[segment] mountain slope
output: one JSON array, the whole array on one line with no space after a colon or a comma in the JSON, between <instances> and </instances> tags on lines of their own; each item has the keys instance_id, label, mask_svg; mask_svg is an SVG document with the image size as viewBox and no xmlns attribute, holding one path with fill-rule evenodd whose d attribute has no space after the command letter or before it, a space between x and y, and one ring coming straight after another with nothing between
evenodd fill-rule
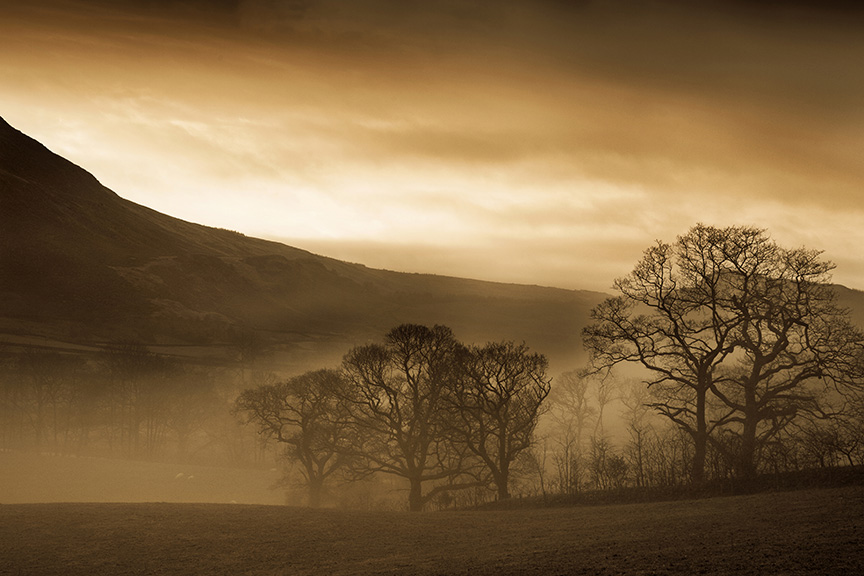
<instances>
[{"instance_id":1,"label":"mountain slope","mask_svg":"<svg viewBox=\"0 0 864 576\"><path fill-rule=\"evenodd\" d=\"M451 326L459 337L467 342L506 338L521 341L551 357L559 369L571 368L579 361L579 334L591 308L605 296L599 293L515 285L376 270L319 256L296 248L179 220L123 199L99 183L95 177L0 121L0 334L37 335L81 343L133 338L151 344L215 345L228 342L240 332L255 332L273 347L294 352L293 359L303 354L308 361L332 361L352 344L380 337L386 330L402 322L442 323Z\"/></svg>"}]
</instances>

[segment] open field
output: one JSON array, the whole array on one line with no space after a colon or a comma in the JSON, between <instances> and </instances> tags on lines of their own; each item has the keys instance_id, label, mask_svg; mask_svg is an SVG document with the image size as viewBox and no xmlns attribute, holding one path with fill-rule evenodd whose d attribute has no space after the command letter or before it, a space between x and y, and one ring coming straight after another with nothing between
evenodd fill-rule
<instances>
[{"instance_id":1,"label":"open field","mask_svg":"<svg viewBox=\"0 0 864 576\"><path fill-rule=\"evenodd\" d=\"M40 502L201 502L256 504L283 504L284 491L269 489L281 476L276 470L226 468L88 457L79 457L7 451L0 451L0 504L10 504Z\"/></svg>"},{"instance_id":2,"label":"open field","mask_svg":"<svg viewBox=\"0 0 864 576\"><path fill-rule=\"evenodd\" d=\"M746 574L864 574L864 487L848 487L658 503L508 511L428 513L424 514L318 511L276 506L192 504L21 504L0 506L0 574L244 574L253 575L298 574L587 574L597 575Z\"/></svg>"}]
</instances>

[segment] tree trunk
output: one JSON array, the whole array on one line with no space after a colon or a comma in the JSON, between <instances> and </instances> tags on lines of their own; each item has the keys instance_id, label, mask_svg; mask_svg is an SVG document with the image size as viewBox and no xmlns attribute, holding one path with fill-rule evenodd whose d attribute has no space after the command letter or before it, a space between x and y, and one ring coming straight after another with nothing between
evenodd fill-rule
<instances>
[{"instance_id":1,"label":"tree trunk","mask_svg":"<svg viewBox=\"0 0 864 576\"><path fill-rule=\"evenodd\" d=\"M498 494L498 500L506 500L510 498L509 487L509 461L507 451L507 440L506 435L502 433L499 438L498 445L498 456L499 470L494 476Z\"/></svg>"},{"instance_id":2,"label":"tree trunk","mask_svg":"<svg viewBox=\"0 0 864 576\"><path fill-rule=\"evenodd\" d=\"M509 471L505 469L495 475L495 481L497 489L497 496L498 500L506 500L510 498L509 487Z\"/></svg>"},{"instance_id":3,"label":"tree trunk","mask_svg":"<svg viewBox=\"0 0 864 576\"><path fill-rule=\"evenodd\" d=\"M316 477L310 477L308 484L308 506L311 508L319 508L321 504L321 500L323 492L323 479Z\"/></svg>"},{"instance_id":4,"label":"tree trunk","mask_svg":"<svg viewBox=\"0 0 864 576\"><path fill-rule=\"evenodd\" d=\"M755 409L748 406L748 410L745 415L740 447L740 451L738 457L738 473L741 478L748 479L756 478L756 438L758 419Z\"/></svg>"},{"instance_id":5,"label":"tree trunk","mask_svg":"<svg viewBox=\"0 0 864 576\"><path fill-rule=\"evenodd\" d=\"M409 501L409 510L412 512L422 512L424 505L422 494L422 481L418 478L410 478Z\"/></svg>"},{"instance_id":6,"label":"tree trunk","mask_svg":"<svg viewBox=\"0 0 864 576\"><path fill-rule=\"evenodd\" d=\"M707 451L707 435L698 433L694 438L695 443L693 460L691 470L691 483L694 485L702 484L705 480L704 470Z\"/></svg>"},{"instance_id":7,"label":"tree trunk","mask_svg":"<svg viewBox=\"0 0 864 576\"><path fill-rule=\"evenodd\" d=\"M694 485L702 484L705 480L705 464L707 452L707 445L708 437L706 417L706 391L703 389L697 390L696 407L696 429L693 434L694 446L694 453L691 471L691 483Z\"/></svg>"}]
</instances>

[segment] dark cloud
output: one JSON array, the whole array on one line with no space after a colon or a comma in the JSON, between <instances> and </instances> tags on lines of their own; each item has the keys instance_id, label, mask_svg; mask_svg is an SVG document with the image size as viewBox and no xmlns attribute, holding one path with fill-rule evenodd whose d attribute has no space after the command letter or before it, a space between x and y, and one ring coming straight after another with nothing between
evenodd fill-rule
<instances>
[{"instance_id":1,"label":"dark cloud","mask_svg":"<svg viewBox=\"0 0 864 576\"><path fill-rule=\"evenodd\" d=\"M836 15L861 14L864 10L864 6L859 2L851 0L734 0L730 2L718 1L714 4L718 7L732 7L738 10L747 11L766 11L774 13L824 13Z\"/></svg>"},{"instance_id":2,"label":"dark cloud","mask_svg":"<svg viewBox=\"0 0 864 576\"><path fill-rule=\"evenodd\" d=\"M110 7L121 9L132 12L147 13L161 12L165 14L180 14L192 11L207 12L232 12L237 10L243 0L78 0L77 4Z\"/></svg>"}]
</instances>

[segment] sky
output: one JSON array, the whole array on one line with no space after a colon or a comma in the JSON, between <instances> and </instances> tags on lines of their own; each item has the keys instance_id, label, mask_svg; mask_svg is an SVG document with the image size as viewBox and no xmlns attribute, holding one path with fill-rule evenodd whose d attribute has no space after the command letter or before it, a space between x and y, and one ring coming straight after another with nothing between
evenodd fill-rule
<instances>
[{"instance_id":1,"label":"sky","mask_svg":"<svg viewBox=\"0 0 864 576\"><path fill-rule=\"evenodd\" d=\"M764 226L781 245L821 249L836 265L834 281L864 290L864 10L842 2L474 0L138 0L0 2L0 117L79 165L123 197L182 219L285 242L317 253L380 268L571 288L609 290L614 279L627 274L655 239L670 241L696 223Z\"/></svg>"}]
</instances>

